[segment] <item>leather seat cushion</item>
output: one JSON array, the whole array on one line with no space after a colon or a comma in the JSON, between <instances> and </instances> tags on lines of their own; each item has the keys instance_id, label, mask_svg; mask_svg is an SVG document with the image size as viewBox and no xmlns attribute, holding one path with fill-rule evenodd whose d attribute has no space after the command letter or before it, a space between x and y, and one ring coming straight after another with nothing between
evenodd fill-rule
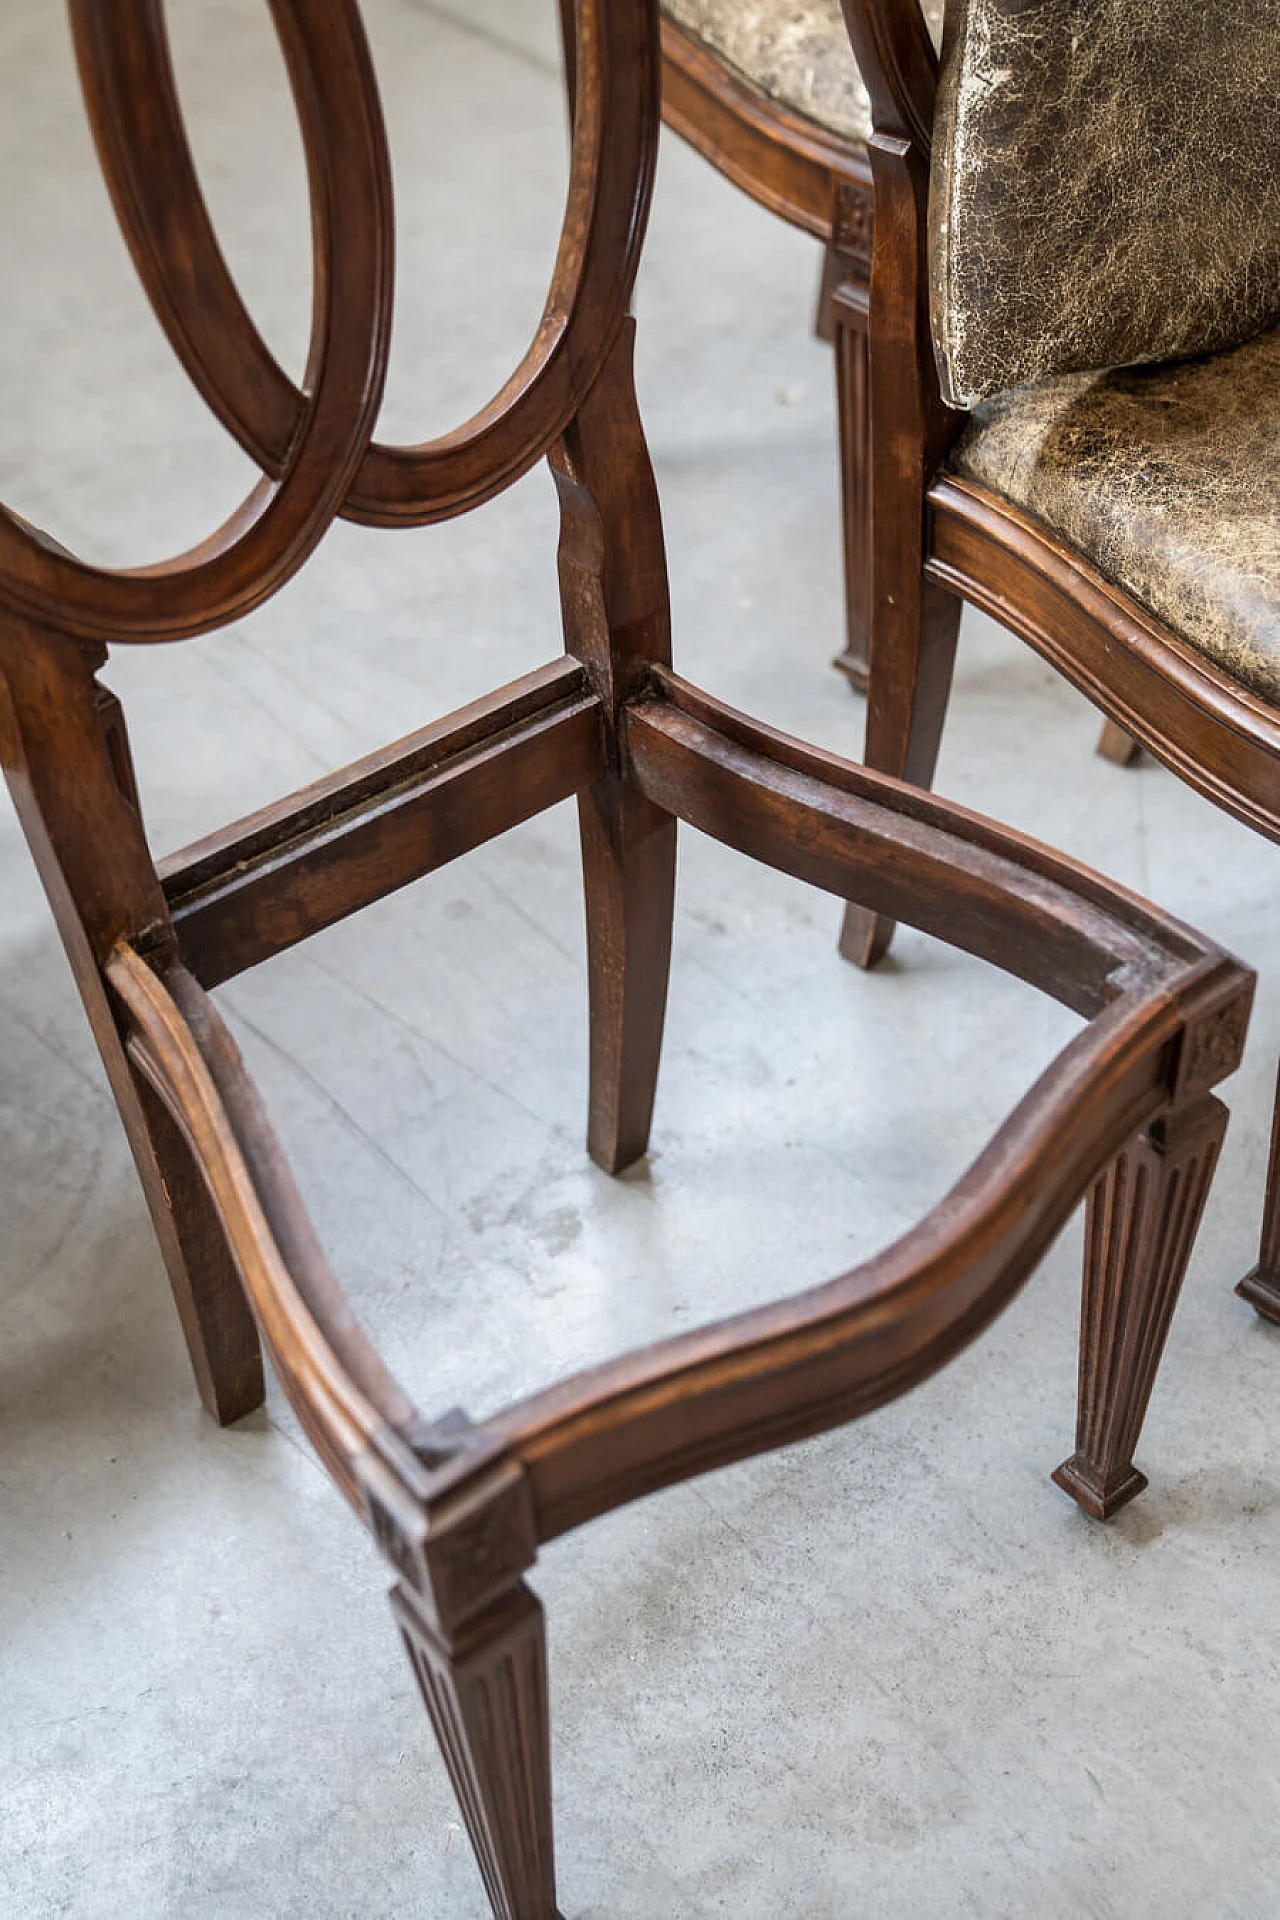
<instances>
[{"instance_id":1,"label":"leather seat cushion","mask_svg":"<svg viewBox=\"0 0 1280 1920\"><path fill-rule=\"evenodd\" d=\"M1231 347L1280 319L1280 0L951 0L943 51L931 173L930 270L933 335L945 398L964 408L1007 388L1072 371L1169 360Z\"/></svg>"},{"instance_id":2,"label":"leather seat cushion","mask_svg":"<svg viewBox=\"0 0 1280 1920\"><path fill-rule=\"evenodd\" d=\"M1228 352L1160 367L1064 377L1001 394L975 411L949 458L951 471L980 482L1039 520L1243 687L1280 705L1280 326Z\"/></svg>"},{"instance_id":3,"label":"leather seat cushion","mask_svg":"<svg viewBox=\"0 0 1280 1920\"><path fill-rule=\"evenodd\" d=\"M864 145L871 130L870 106L849 42L839 0L662 0L662 11L689 36L701 42L753 89L828 131ZM944 0L925 0L924 11L936 41L940 41Z\"/></svg>"}]
</instances>

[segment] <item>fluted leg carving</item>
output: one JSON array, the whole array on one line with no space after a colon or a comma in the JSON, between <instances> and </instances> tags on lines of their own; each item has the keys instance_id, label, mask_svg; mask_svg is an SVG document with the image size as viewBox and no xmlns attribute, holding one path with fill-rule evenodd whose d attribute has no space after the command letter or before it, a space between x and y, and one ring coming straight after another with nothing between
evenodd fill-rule
<instances>
[{"instance_id":1,"label":"fluted leg carving","mask_svg":"<svg viewBox=\"0 0 1280 1920\"><path fill-rule=\"evenodd\" d=\"M1179 1292L1199 1226L1228 1117L1224 1105L1208 1095L1180 1113L1171 1114L1130 1144L1097 1182L1088 1202L1080 1359L1077 1451L1054 1473L1054 1479L1092 1518L1107 1519L1148 1484L1132 1461Z\"/></svg>"},{"instance_id":2,"label":"fluted leg carving","mask_svg":"<svg viewBox=\"0 0 1280 1920\"><path fill-rule=\"evenodd\" d=\"M450 1776L496 1920L560 1920L556 1905L552 1826L548 1695L543 1612L535 1594L522 1582L509 1595L448 1637L413 1591L401 1584L391 1596L408 1652Z\"/></svg>"},{"instance_id":3,"label":"fluted leg carving","mask_svg":"<svg viewBox=\"0 0 1280 1920\"><path fill-rule=\"evenodd\" d=\"M1280 1325L1280 1083L1278 1083L1276 1103L1273 1112L1271 1146L1259 1259L1257 1266L1239 1283L1236 1292L1252 1305L1263 1318Z\"/></svg>"},{"instance_id":4,"label":"fluted leg carving","mask_svg":"<svg viewBox=\"0 0 1280 1920\"><path fill-rule=\"evenodd\" d=\"M836 373L846 618L846 645L835 663L856 687L864 690L867 684L871 620L871 508L869 484L870 437L869 355L865 287L859 288L860 300L841 295L843 279L838 282L831 306Z\"/></svg>"}]
</instances>

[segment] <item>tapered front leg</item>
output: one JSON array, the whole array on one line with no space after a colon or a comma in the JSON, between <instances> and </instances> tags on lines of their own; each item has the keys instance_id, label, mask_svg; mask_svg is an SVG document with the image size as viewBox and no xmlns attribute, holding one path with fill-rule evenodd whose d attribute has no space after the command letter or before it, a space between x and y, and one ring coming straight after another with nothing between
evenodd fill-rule
<instances>
[{"instance_id":1,"label":"tapered front leg","mask_svg":"<svg viewBox=\"0 0 1280 1920\"><path fill-rule=\"evenodd\" d=\"M1276 1101L1273 1112L1271 1146L1258 1265L1238 1284L1237 1293L1252 1305L1263 1318L1280 1326L1280 1084L1278 1084Z\"/></svg>"},{"instance_id":2,"label":"tapered front leg","mask_svg":"<svg viewBox=\"0 0 1280 1920\"><path fill-rule=\"evenodd\" d=\"M401 1584L391 1596L404 1641L440 1746L496 1920L557 1920L551 1809L549 1720L544 1621L540 1602L523 1582L491 1609L449 1637L443 1634L416 1593Z\"/></svg>"},{"instance_id":3,"label":"tapered front leg","mask_svg":"<svg viewBox=\"0 0 1280 1920\"><path fill-rule=\"evenodd\" d=\"M264 1385L259 1338L220 1224L182 1133L127 1059L103 985L101 970L117 939L154 943L170 936L166 904L146 847L124 720L116 699L93 678L93 663L69 640L24 629L0 629L0 752L16 809L52 907L128 1137L172 1288L202 1402L215 1420L225 1425L262 1404Z\"/></svg>"},{"instance_id":4,"label":"tapered front leg","mask_svg":"<svg viewBox=\"0 0 1280 1920\"><path fill-rule=\"evenodd\" d=\"M641 1156L647 1147L660 1057L670 959L676 856L676 821L649 801L630 777L622 747L621 713L653 665L670 663L670 613L659 503L635 399L632 369L634 325L628 320L605 369L551 457L562 514L559 568L566 645L585 665L603 706L608 772L579 801L586 915L590 1016L589 1153L606 1172L617 1173Z\"/></svg>"},{"instance_id":5,"label":"tapered front leg","mask_svg":"<svg viewBox=\"0 0 1280 1920\"><path fill-rule=\"evenodd\" d=\"M1173 1314L1203 1212L1228 1118L1226 1108L1213 1096L1207 1096L1160 1121L1126 1148L1097 1182L1088 1202L1080 1357L1077 1450L1054 1474L1054 1479L1092 1518L1108 1519L1147 1485L1133 1458Z\"/></svg>"}]
</instances>

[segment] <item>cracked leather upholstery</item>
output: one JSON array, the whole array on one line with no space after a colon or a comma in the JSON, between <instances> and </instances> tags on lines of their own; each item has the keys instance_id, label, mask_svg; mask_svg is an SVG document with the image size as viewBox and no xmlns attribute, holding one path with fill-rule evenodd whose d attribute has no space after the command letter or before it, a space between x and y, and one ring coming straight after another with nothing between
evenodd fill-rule
<instances>
[{"instance_id":1,"label":"cracked leather upholstery","mask_svg":"<svg viewBox=\"0 0 1280 1920\"><path fill-rule=\"evenodd\" d=\"M840 0L661 0L662 11L688 35L706 45L723 63L758 92L831 132L864 145L871 131L870 105L847 36ZM936 42L940 41L944 0L924 0L923 10Z\"/></svg>"},{"instance_id":2,"label":"cracked leather upholstery","mask_svg":"<svg viewBox=\"0 0 1280 1920\"><path fill-rule=\"evenodd\" d=\"M951 0L944 46L931 178L930 237L933 333L945 397L961 407L1022 383L1069 371L1166 360L1234 345L1280 318L1280 0Z\"/></svg>"},{"instance_id":3,"label":"cracked leather upholstery","mask_svg":"<svg viewBox=\"0 0 1280 1920\"><path fill-rule=\"evenodd\" d=\"M949 469L997 492L1043 523L1240 684L1273 703L1280 703L1280 326L1230 351L1157 368L1068 376L1003 394L977 409L952 452Z\"/></svg>"}]
</instances>

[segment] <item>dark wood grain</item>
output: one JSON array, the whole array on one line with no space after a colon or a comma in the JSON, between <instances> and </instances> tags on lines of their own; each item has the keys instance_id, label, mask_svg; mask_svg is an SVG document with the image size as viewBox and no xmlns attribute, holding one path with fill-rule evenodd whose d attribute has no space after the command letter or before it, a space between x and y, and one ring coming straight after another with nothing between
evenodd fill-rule
<instances>
[{"instance_id":1,"label":"dark wood grain","mask_svg":"<svg viewBox=\"0 0 1280 1920\"><path fill-rule=\"evenodd\" d=\"M1090 1196L1086 1225L1086 1273L1082 1314L1077 1452L1056 1471L1054 1479L1094 1518L1108 1519L1148 1484L1133 1462L1133 1454L1211 1182L1228 1117L1221 1102L1209 1096L1173 1117L1161 1120L1117 1157Z\"/></svg>"},{"instance_id":2,"label":"dark wood grain","mask_svg":"<svg viewBox=\"0 0 1280 1920\"><path fill-rule=\"evenodd\" d=\"M567 648L585 664L605 715L607 771L579 800L586 917L590 1004L590 1096L587 1147L598 1164L613 1174L633 1163L648 1146L664 1024L674 908L676 825L670 812L653 803L632 775L619 736L629 702L654 665L671 659L670 609L659 503L635 399L632 362L634 328L629 323L599 384L551 458L561 507L559 577Z\"/></svg>"},{"instance_id":3,"label":"dark wood grain","mask_svg":"<svg viewBox=\"0 0 1280 1920\"><path fill-rule=\"evenodd\" d=\"M351 0L272 0L308 151L319 264L312 376L303 398L273 366L229 279L191 167L156 0L72 1L77 50L104 170L143 285L193 382L267 475L247 512L190 557L140 575L97 572L9 513L0 518L0 756L134 1152L206 1405L225 1421L260 1400L264 1349L315 1452L393 1570L396 1610L496 1916L556 1920L544 1619L524 1581L542 1541L663 1485L864 1415L948 1363L1011 1299L1082 1198L1096 1196L1085 1301L1080 1451L1061 1479L1086 1511L1104 1513L1137 1488L1131 1461L1221 1128L1211 1090L1239 1060L1253 976L1193 930L1064 857L890 776L820 752L732 709L674 674L661 514L634 393L629 300L645 226L659 125L659 22L648 0L583 0L574 10L574 169L550 304L533 350L480 416L423 449L370 447L390 319L390 184L373 73ZM570 1377L479 1422L457 1408L425 1413L383 1365L325 1259L257 1091L206 989L572 794L579 799L590 991L589 1151L611 1171L645 1151L658 1069L670 947L678 820L889 921L902 916L1059 998L1085 1022L940 1205L889 1249L816 1287L782 1274L773 1304ZM336 516L420 524L487 500L546 452L558 487L564 658L155 865L148 849L120 703L95 678L112 641L172 639L229 619L286 580ZM877 409L876 315L889 316L886 267L918 242L923 174L903 132L877 147L876 265L871 288L871 418L892 449L873 496L886 554L918 575L894 633L937 615L914 668L888 679L929 711L880 714L873 735L898 772L927 780L949 658L952 583L924 528L973 528L983 503L952 511L933 474L951 422L921 393L920 282L894 344L893 410ZM849 437L866 433L865 180L855 167L832 184L829 288ZM893 69L915 112L928 64L892 36Z\"/></svg>"},{"instance_id":4,"label":"dark wood grain","mask_svg":"<svg viewBox=\"0 0 1280 1920\"><path fill-rule=\"evenodd\" d=\"M868 423L865 390L865 322L874 215L872 173L866 150L860 143L831 133L745 83L701 41L667 18L662 21L662 111L666 123L753 201L824 243L817 330L834 345L846 610L845 640L836 662L856 687L865 683L869 629L870 507L868 488Z\"/></svg>"},{"instance_id":5,"label":"dark wood grain","mask_svg":"<svg viewBox=\"0 0 1280 1920\"><path fill-rule=\"evenodd\" d=\"M556 663L172 856L158 868L186 963L205 987L216 985L599 781L605 767L601 708L581 669L568 661Z\"/></svg>"},{"instance_id":6,"label":"dark wood grain","mask_svg":"<svg viewBox=\"0 0 1280 1920\"><path fill-rule=\"evenodd\" d=\"M1208 799L1274 841L1280 838L1280 709L1240 686L1065 542L995 493L945 472L942 460L961 420L940 405L927 306L928 238L925 218L937 67L914 0L842 0L854 49L872 100L874 129L870 144L877 213L868 328L873 539L867 764L926 784L930 782L949 695L952 624L937 589L981 607L1027 642L1094 701L1106 718L1100 751L1126 765L1147 750ZM1240 1289L1263 1313L1271 1313L1280 1233L1280 1154L1275 1154L1268 1174L1260 1264ZM841 950L860 965L873 965L886 950L893 926L855 903L846 917Z\"/></svg>"}]
</instances>

